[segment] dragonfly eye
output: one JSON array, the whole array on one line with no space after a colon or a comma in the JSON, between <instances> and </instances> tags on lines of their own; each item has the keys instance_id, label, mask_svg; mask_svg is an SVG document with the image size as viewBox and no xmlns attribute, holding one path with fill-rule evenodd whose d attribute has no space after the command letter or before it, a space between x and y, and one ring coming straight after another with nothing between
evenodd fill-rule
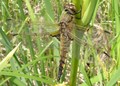
<instances>
[{"instance_id":1,"label":"dragonfly eye","mask_svg":"<svg viewBox=\"0 0 120 86\"><path fill-rule=\"evenodd\" d=\"M64 11L68 12L67 13L67 14L74 15L76 14L76 11L68 9Z\"/></svg>"},{"instance_id":2,"label":"dragonfly eye","mask_svg":"<svg viewBox=\"0 0 120 86\"><path fill-rule=\"evenodd\" d=\"M66 14L75 15L76 14L76 10L75 6L71 3L67 4L64 6L64 10L68 13Z\"/></svg>"}]
</instances>

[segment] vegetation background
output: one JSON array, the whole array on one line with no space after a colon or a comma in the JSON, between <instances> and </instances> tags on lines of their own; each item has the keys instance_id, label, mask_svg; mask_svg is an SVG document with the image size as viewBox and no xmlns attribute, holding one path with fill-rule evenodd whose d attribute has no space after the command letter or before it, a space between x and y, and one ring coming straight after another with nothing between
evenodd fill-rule
<instances>
[{"instance_id":1,"label":"vegetation background","mask_svg":"<svg viewBox=\"0 0 120 86\"><path fill-rule=\"evenodd\" d=\"M57 77L57 71L59 64L59 44L60 42L57 38L49 36L51 35L49 34L59 29L57 25L60 19L61 14L63 10L63 6L66 1L60 0L1 0L0 5L0 86L60 86L59 82L56 81ZM62 86L67 86L70 82L70 86L85 86L120 86L120 28L120 1L118 0L78 0L80 3L76 5L77 0L73 0L72 0L75 4L78 9L80 5L82 12L81 15L81 20L86 21L82 23L78 23L75 25L83 29L77 30L77 33L81 35L77 36L76 33L70 33L73 35L74 39L73 43L71 43L69 55L66 66L63 78L61 80ZM86 12L87 7L92 1L92 5L88 12ZM76 58L73 58L77 56L75 55L80 55ZM93 9L92 6L96 6ZM78 49L76 52L76 47Z\"/></svg>"}]
</instances>

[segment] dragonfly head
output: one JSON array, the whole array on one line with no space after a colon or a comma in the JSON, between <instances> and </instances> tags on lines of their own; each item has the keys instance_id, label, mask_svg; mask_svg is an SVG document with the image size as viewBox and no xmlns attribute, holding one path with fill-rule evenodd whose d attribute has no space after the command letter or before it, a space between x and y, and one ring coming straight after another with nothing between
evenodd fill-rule
<instances>
[{"instance_id":1,"label":"dragonfly head","mask_svg":"<svg viewBox=\"0 0 120 86\"><path fill-rule=\"evenodd\" d=\"M76 10L76 8L74 4L70 3L66 4L65 3L64 9L66 13L67 11L67 14L74 15L77 13Z\"/></svg>"}]
</instances>

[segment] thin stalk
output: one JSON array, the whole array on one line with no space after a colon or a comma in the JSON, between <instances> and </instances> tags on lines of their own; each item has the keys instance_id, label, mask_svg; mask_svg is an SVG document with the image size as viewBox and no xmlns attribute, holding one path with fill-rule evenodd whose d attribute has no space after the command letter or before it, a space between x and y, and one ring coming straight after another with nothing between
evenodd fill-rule
<instances>
[{"instance_id":1,"label":"thin stalk","mask_svg":"<svg viewBox=\"0 0 120 86\"><path fill-rule=\"evenodd\" d=\"M119 14L120 16L119 12L119 8L118 10L119 6L119 0L113 0L114 6L115 13L114 11L115 15L115 19L116 29L116 35L118 36L117 39L117 44L118 42L117 47L117 66L120 66L120 19Z\"/></svg>"},{"instance_id":2,"label":"thin stalk","mask_svg":"<svg viewBox=\"0 0 120 86\"><path fill-rule=\"evenodd\" d=\"M5 30L7 30L7 25L6 21L8 17L9 17L7 12L8 8L8 2L9 1L5 0L1 2L1 6L2 10L1 8L2 12L2 19L4 23L3 24L2 28Z\"/></svg>"},{"instance_id":3,"label":"thin stalk","mask_svg":"<svg viewBox=\"0 0 120 86\"><path fill-rule=\"evenodd\" d=\"M80 55L80 48L81 44L77 44L79 43L75 40L73 41L72 52L72 64L70 78L70 86L76 86L76 80L78 67L79 63ZM83 35L83 32L79 31L80 30L75 29L75 35L81 39L82 39Z\"/></svg>"},{"instance_id":4,"label":"thin stalk","mask_svg":"<svg viewBox=\"0 0 120 86\"><path fill-rule=\"evenodd\" d=\"M77 44L79 43L75 40L73 41L72 52L72 64L70 78L70 86L76 86L76 80L78 67L79 63L80 55L80 45L82 44ZM81 39L82 39L83 35L84 32L82 32L78 30L77 31L77 26L74 30L74 32L75 36ZM81 9L81 5L80 0L72 0L72 1L75 5L78 11ZM77 25L80 21L76 19L76 23ZM80 15L76 15L77 18L80 18Z\"/></svg>"}]
</instances>

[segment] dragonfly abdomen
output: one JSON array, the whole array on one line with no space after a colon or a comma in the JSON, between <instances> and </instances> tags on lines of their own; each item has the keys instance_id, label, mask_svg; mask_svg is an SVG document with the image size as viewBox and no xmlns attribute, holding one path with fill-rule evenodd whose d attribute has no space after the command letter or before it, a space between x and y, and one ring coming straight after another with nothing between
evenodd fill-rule
<instances>
[{"instance_id":1,"label":"dragonfly abdomen","mask_svg":"<svg viewBox=\"0 0 120 86\"><path fill-rule=\"evenodd\" d=\"M69 57L67 55L69 51L70 42L71 40L69 36L68 30L67 28L66 30L67 26L65 22L61 22L63 23L60 23L61 28L60 29L60 60L59 69L58 76L58 80L59 82L61 75L62 77L64 67L66 62L66 58Z\"/></svg>"}]
</instances>

